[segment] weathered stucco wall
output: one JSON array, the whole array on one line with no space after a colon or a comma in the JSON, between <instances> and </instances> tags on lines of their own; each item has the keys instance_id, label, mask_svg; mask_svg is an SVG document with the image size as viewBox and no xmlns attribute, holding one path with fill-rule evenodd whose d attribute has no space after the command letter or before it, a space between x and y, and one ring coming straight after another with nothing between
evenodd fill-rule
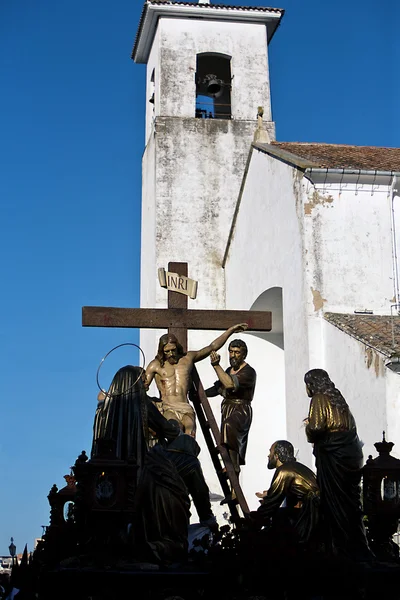
<instances>
[{"instance_id":1,"label":"weathered stucco wall","mask_svg":"<svg viewBox=\"0 0 400 600\"><path fill-rule=\"evenodd\" d=\"M248 150L254 129L254 123L239 121L168 118L159 117L156 122L155 145L156 185L155 189L157 210L155 216L155 237L152 223L149 224L149 235L146 230L147 224L143 223L142 253L156 244L155 267L167 266L168 261L187 261L189 265L189 276L199 281L198 299L189 303L198 308L223 308L225 304L224 273L221 267L224 251L245 165ZM165 291L157 286L155 302L157 306L165 303Z\"/></svg>"},{"instance_id":2,"label":"weathered stucco wall","mask_svg":"<svg viewBox=\"0 0 400 600\"><path fill-rule=\"evenodd\" d=\"M266 482L265 458L271 444L285 433L298 450L298 458L307 464L312 462L311 451L305 439L301 424L307 413L307 403L303 381L304 374L308 367L307 323L302 279L303 267L302 226L302 194L303 184L295 169L259 151L254 149L248 172L235 230L226 266L226 282L227 308L250 308L265 290L276 287L283 288L283 316L284 350L282 354L284 369L280 366L281 357L268 353L267 346L258 359L260 372L265 364L270 373L265 384L257 389L254 406L264 407L257 418L265 429L262 437L264 449L248 469L263 473ZM255 361L249 350L249 363ZM272 330L274 334L274 313ZM247 478L247 468L243 478Z\"/></svg>"},{"instance_id":3,"label":"weathered stucco wall","mask_svg":"<svg viewBox=\"0 0 400 600\"><path fill-rule=\"evenodd\" d=\"M400 458L400 421L399 417L400 413L400 379L399 375L385 368L386 392L386 410L387 420L385 432L386 432L386 440L395 443L392 453L396 458ZM381 436L375 441L381 441Z\"/></svg>"},{"instance_id":4,"label":"weathered stucco wall","mask_svg":"<svg viewBox=\"0 0 400 600\"><path fill-rule=\"evenodd\" d=\"M390 312L390 306L393 302L393 278L390 201L387 194L387 185L371 194L371 189L360 190L356 195L355 189L323 191L310 186L304 205L304 210L306 261L306 282L308 311L311 316L321 310L335 312L350 312L367 309L373 310L375 314Z\"/></svg>"},{"instance_id":5,"label":"weathered stucco wall","mask_svg":"<svg viewBox=\"0 0 400 600\"><path fill-rule=\"evenodd\" d=\"M146 117L145 140L147 145L150 136L153 132L153 127L155 115L159 114L160 108L160 50L159 37L156 33L149 56L146 69ZM150 101L154 93L154 102L150 102Z\"/></svg>"},{"instance_id":6,"label":"weathered stucco wall","mask_svg":"<svg viewBox=\"0 0 400 600\"><path fill-rule=\"evenodd\" d=\"M281 387L278 400L285 409L287 436L299 450L299 459L312 465L311 449L305 438L302 420L307 414L309 401L304 390L303 375L310 368L326 368L346 398L355 416L360 435L365 445L365 457L376 452L373 444L380 439L383 429L400 450L400 428L398 416L400 401L400 378L385 368L382 356L329 324L323 318L323 311L350 312L367 308L377 313L390 313L390 306L393 302L393 272L390 203L387 185L371 194L371 190L333 190L323 194L321 189L316 191L307 180L296 179L295 170L280 161L254 150L248 172L226 268L227 308L250 307L264 290L277 286L283 287L283 310L285 389ZM277 389L277 378L273 376L264 389L265 413L260 417L266 425L265 450L277 435L269 432L280 431L280 417L268 403L268 388ZM266 362L274 361L280 373L279 358L270 356L266 347L262 352ZM255 402L261 402L257 393Z\"/></svg>"},{"instance_id":7,"label":"weathered stucco wall","mask_svg":"<svg viewBox=\"0 0 400 600\"><path fill-rule=\"evenodd\" d=\"M208 52L222 53L231 57L232 93L232 115L234 119L251 120L257 116L257 106L264 106L265 121L271 121L271 114L266 29L264 25L206 20L170 19L160 19L156 36L159 40L160 48L159 56L160 82L162 93L160 97L159 111L156 107L156 116L195 117L195 88L196 54Z\"/></svg>"},{"instance_id":8,"label":"weathered stucco wall","mask_svg":"<svg viewBox=\"0 0 400 600\"><path fill-rule=\"evenodd\" d=\"M142 162L142 212L141 217L142 221L141 234L142 243L141 252L141 274L140 297L140 306L148 308L155 307L156 286L158 286L156 266L157 262L156 255L156 243L151 243L151 239L155 240L156 214L157 210L156 205L156 180L155 141L153 136L149 138ZM147 363L154 358L158 343L157 341L160 334L158 331L149 329L140 329L140 345L144 352Z\"/></svg>"},{"instance_id":9,"label":"weathered stucco wall","mask_svg":"<svg viewBox=\"0 0 400 600\"><path fill-rule=\"evenodd\" d=\"M318 367L325 368L347 401L356 421L359 437L363 442L364 461L370 453L375 457L377 453L373 444L382 439L382 431L387 429L389 423L386 409L387 373L382 355L337 328L324 320L322 325L325 354L324 360L320 363L311 365L311 368ZM391 440L400 447L400 437Z\"/></svg>"}]
</instances>

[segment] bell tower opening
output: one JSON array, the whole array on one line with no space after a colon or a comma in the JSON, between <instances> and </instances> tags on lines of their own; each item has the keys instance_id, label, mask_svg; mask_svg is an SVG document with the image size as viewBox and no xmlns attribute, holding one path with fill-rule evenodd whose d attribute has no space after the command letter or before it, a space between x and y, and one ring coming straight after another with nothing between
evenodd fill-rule
<instances>
[{"instance_id":1,"label":"bell tower opening","mask_svg":"<svg viewBox=\"0 0 400 600\"><path fill-rule=\"evenodd\" d=\"M195 114L196 118L231 119L231 83L232 79L231 74L231 57L227 55L216 53L199 53L196 58L196 109Z\"/></svg>"}]
</instances>

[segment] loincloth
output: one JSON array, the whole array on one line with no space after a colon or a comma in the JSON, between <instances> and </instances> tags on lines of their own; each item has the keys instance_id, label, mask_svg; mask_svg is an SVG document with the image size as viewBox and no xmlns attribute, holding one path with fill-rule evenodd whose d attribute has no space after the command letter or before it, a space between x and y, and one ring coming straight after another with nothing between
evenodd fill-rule
<instances>
[{"instance_id":1,"label":"loincloth","mask_svg":"<svg viewBox=\"0 0 400 600\"><path fill-rule=\"evenodd\" d=\"M179 422L182 422L184 416L189 416L195 422L195 413L193 407L188 403L184 405L180 404L178 408L175 404L173 404L163 401L162 404L162 414L165 414L166 412L170 412L174 414Z\"/></svg>"}]
</instances>

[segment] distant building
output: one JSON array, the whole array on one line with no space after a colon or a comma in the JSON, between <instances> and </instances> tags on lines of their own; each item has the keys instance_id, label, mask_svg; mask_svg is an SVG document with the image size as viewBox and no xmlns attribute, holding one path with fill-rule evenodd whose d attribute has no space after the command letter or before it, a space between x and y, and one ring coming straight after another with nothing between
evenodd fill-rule
<instances>
[{"instance_id":1,"label":"distant building","mask_svg":"<svg viewBox=\"0 0 400 600\"><path fill-rule=\"evenodd\" d=\"M12 562L12 557L8 555L9 556L0 556L0 566L5 569L11 568Z\"/></svg>"}]
</instances>

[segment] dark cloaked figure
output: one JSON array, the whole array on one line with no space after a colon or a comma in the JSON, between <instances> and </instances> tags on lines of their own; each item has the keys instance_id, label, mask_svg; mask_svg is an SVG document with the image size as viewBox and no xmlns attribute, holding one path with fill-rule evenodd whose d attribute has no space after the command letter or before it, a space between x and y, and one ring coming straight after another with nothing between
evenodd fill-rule
<instances>
[{"instance_id":1,"label":"dark cloaked figure","mask_svg":"<svg viewBox=\"0 0 400 600\"><path fill-rule=\"evenodd\" d=\"M104 453L108 453L110 457L121 460L133 460L142 466L147 449L147 421L146 398L144 387L140 384L141 368L128 365L118 370L114 376L109 389L105 395L100 393L98 397L99 402L96 412L93 430L93 442L91 454L91 458L95 458Z\"/></svg>"},{"instance_id":2,"label":"dark cloaked figure","mask_svg":"<svg viewBox=\"0 0 400 600\"><path fill-rule=\"evenodd\" d=\"M219 366L220 357L216 352L210 354L211 362L219 378L214 385L206 390L206 395L211 398L221 394L224 399L221 405L221 434L222 442L228 449L236 472L240 473L240 466L245 464L245 458L248 440L248 436L252 420L252 411L251 402L253 398L256 382L256 372L245 360L247 353L247 346L243 340L233 340L229 345L230 367L225 371Z\"/></svg>"},{"instance_id":3,"label":"dark cloaked figure","mask_svg":"<svg viewBox=\"0 0 400 600\"><path fill-rule=\"evenodd\" d=\"M272 523L277 522L277 529L282 522L289 522L296 535L297 541L305 543L316 533L319 517L320 492L315 475L308 467L296 461L292 444L285 440L280 440L271 445L268 461L268 469L276 468L269 490L255 495L260 498L261 505L253 516L258 523L265 525L272 519ZM284 500L286 504L285 508L280 509ZM282 513L279 519L278 513Z\"/></svg>"},{"instance_id":4,"label":"dark cloaked figure","mask_svg":"<svg viewBox=\"0 0 400 600\"><path fill-rule=\"evenodd\" d=\"M157 444L147 453L139 481L134 503L134 515L131 531L135 553L135 558L142 561L154 562L165 565L186 560L188 551L188 530L190 515L190 503L186 487L175 466L169 459L169 455L161 445Z\"/></svg>"},{"instance_id":5,"label":"dark cloaked figure","mask_svg":"<svg viewBox=\"0 0 400 600\"><path fill-rule=\"evenodd\" d=\"M100 392L98 396L98 405L95 416L93 431L93 441L91 455L91 459L106 456L122 460L129 460L136 461L139 465L143 464L144 456L148 449L148 427L155 431L160 439L165 439L169 441L177 437L179 433L160 413L146 394L141 378L142 368L127 365L118 370L114 377L107 393Z\"/></svg>"},{"instance_id":6,"label":"dark cloaked figure","mask_svg":"<svg viewBox=\"0 0 400 600\"><path fill-rule=\"evenodd\" d=\"M148 450L149 427L155 432L161 441L171 441L179 435L180 431L165 419L146 395L142 376L142 368L127 365L117 372L104 399L100 398L94 422L94 436L91 456L92 460L100 459L104 465L108 459L132 462L137 465L137 484L134 498L130 531L130 538L133 545L133 554L136 559L166 564L187 559L189 511L190 502L186 486L164 448L160 445Z\"/></svg>"},{"instance_id":7,"label":"dark cloaked figure","mask_svg":"<svg viewBox=\"0 0 400 600\"><path fill-rule=\"evenodd\" d=\"M317 481L321 491L321 512L327 547L335 554L341 554L361 560L369 560L372 556L367 540L363 524L360 497L360 485L363 456L354 418L343 396L331 380L327 372L321 369L312 369L304 377L308 395L311 399L308 417L306 421L306 433L308 441L313 444L313 450L316 460Z\"/></svg>"},{"instance_id":8,"label":"dark cloaked figure","mask_svg":"<svg viewBox=\"0 0 400 600\"><path fill-rule=\"evenodd\" d=\"M198 457L200 451L200 447L194 438L187 434L182 433L178 437L173 440L167 445L165 449L169 459L173 462L185 484L196 508L201 525L207 526L213 529L217 526L215 517L212 511L208 486L205 480ZM175 424L179 429L179 422L171 420Z\"/></svg>"}]
</instances>

